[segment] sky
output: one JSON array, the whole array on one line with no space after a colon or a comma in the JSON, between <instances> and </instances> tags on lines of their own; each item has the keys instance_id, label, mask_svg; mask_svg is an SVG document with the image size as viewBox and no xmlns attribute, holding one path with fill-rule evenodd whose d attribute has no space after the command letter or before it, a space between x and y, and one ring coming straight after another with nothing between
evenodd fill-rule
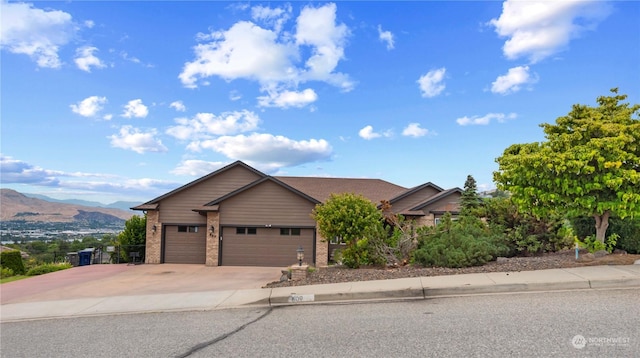
<instances>
[{"instance_id":1,"label":"sky","mask_svg":"<svg viewBox=\"0 0 640 358\"><path fill-rule=\"evenodd\" d=\"M468 174L475 178L481 191L495 188L491 174L498 169L495 161L510 144L544 141L541 123L551 123L571 110L573 104L597 105L596 99L616 87L633 103L640 103L640 1L567 1L412 1L402 2L356 1L319 2L123 1L8 2L0 0L1 121L0 167L1 187L63 199L80 199L111 203L117 201L147 201L240 159L268 175L367 178L382 179L408 188L430 182L444 188L463 187Z\"/></svg>"}]
</instances>

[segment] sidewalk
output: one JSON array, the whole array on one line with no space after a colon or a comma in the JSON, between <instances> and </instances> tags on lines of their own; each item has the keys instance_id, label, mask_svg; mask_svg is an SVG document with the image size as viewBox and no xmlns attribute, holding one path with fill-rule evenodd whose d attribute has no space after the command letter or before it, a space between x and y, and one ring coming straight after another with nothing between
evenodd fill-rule
<instances>
[{"instance_id":1,"label":"sidewalk","mask_svg":"<svg viewBox=\"0 0 640 358\"><path fill-rule=\"evenodd\" d=\"M480 294L611 288L640 288L640 264L620 266L594 266L573 268L515 272L486 273L357 282L264 289L192 292L85 298L66 300L5 304L0 307L0 322L12 322L25 320L121 314L184 311L198 311L255 306L274 306L355 301L373 301L403 299L425 299L437 297Z\"/></svg>"}]
</instances>

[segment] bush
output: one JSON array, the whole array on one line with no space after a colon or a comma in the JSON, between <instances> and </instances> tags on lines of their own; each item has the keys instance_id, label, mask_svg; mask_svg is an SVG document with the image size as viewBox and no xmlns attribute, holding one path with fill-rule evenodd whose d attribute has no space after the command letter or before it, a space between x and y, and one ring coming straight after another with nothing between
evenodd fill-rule
<instances>
[{"instance_id":1,"label":"bush","mask_svg":"<svg viewBox=\"0 0 640 358\"><path fill-rule=\"evenodd\" d=\"M640 218L628 218L622 219L615 217L609 219L609 226L607 230L607 234L609 237L614 234L618 235L617 241L615 245L615 248L623 250L631 254L640 254ZM590 217L580 217L571 219L571 224L575 231L578 237L582 239L595 234L594 218Z\"/></svg>"},{"instance_id":2,"label":"bush","mask_svg":"<svg viewBox=\"0 0 640 358\"><path fill-rule=\"evenodd\" d=\"M62 263L49 263L36 266L27 271L26 276L34 276L62 270L71 268L73 266L68 262L64 262Z\"/></svg>"},{"instance_id":3,"label":"bush","mask_svg":"<svg viewBox=\"0 0 640 358\"><path fill-rule=\"evenodd\" d=\"M0 271L0 278L4 278L13 276L15 275L12 269L3 267Z\"/></svg>"},{"instance_id":4,"label":"bush","mask_svg":"<svg viewBox=\"0 0 640 358\"><path fill-rule=\"evenodd\" d=\"M421 229L421 235L419 247L413 254L413 262L425 266L451 267L455 268L482 265L507 252L507 248L501 241L500 236L495 233L478 218L470 216L464 216L454 223L449 215L445 215L441 224L434 228Z\"/></svg>"},{"instance_id":5,"label":"bush","mask_svg":"<svg viewBox=\"0 0 640 358\"><path fill-rule=\"evenodd\" d=\"M11 269L14 273L19 275L25 273L25 268L20 251L5 251L0 254L0 266L3 268L7 268Z\"/></svg>"}]
</instances>

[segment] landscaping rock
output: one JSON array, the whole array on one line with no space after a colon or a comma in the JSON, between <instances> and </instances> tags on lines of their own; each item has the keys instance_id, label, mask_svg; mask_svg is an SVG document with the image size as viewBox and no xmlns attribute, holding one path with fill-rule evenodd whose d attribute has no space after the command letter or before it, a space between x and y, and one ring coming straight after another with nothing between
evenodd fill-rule
<instances>
[{"instance_id":1,"label":"landscaping rock","mask_svg":"<svg viewBox=\"0 0 640 358\"><path fill-rule=\"evenodd\" d=\"M633 263L636 265L640 265L640 258L639 260L637 260Z\"/></svg>"},{"instance_id":2,"label":"landscaping rock","mask_svg":"<svg viewBox=\"0 0 640 358\"><path fill-rule=\"evenodd\" d=\"M578 261L581 262L587 262L595 260L596 256L595 255L591 253L586 253L588 254L580 255Z\"/></svg>"},{"instance_id":3,"label":"landscaping rock","mask_svg":"<svg viewBox=\"0 0 640 358\"><path fill-rule=\"evenodd\" d=\"M601 251L596 251L594 254L595 257L598 258L603 257L609 255L609 253L605 250L599 250Z\"/></svg>"},{"instance_id":4,"label":"landscaping rock","mask_svg":"<svg viewBox=\"0 0 640 358\"><path fill-rule=\"evenodd\" d=\"M510 260L508 258L504 257L498 257L496 260L497 263L506 263Z\"/></svg>"}]
</instances>

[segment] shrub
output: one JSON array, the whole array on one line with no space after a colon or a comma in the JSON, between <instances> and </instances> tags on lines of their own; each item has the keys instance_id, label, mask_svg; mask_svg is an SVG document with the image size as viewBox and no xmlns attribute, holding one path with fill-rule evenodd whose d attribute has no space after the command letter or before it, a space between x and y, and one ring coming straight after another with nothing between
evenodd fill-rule
<instances>
[{"instance_id":1,"label":"shrub","mask_svg":"<svg viewBox=\"0 0 640 358\"><path fill-rule=\"evenodd\" d=\"M591 253L599 251L608 251L609 253L613 252L614 248L616 247L616 243L620 236L616 234L613 234L606 238L604 243L601 242L593 235L588 236L582 241L577 240L579 246L586 249Z\"/></svg>"},{"instance_id":2,"label":"shrub","mask_svg":"<svg viewBox=\"0 0 640 358\"><path fill-rule=\"evenodd\" d=\"M615 247L631 254L640 254L640 218L628 218L622 219L615 217L609 219L609 226L606 234L610 236L614 234L619 235ZM576 232L578 238L584 238L595 234L594 218L590 217L580 217L571 219L571 224Z\"/></svg>"},{"instance_id":3,"label":"shrub","mask_svg":"<svg viewBox=\"0 0 640 358\"><path fill-rule=\"evenodd\" d=\"M14 251L5 251L0 254L0 266L3 268L8 268L12 270L16 274L24 274L26 270L24 265L20 251Z\"/></svg>"},{"instance_id":4,"label":"shrub","mask_svg":"<svg viewBox=\"0 0 640 358\"><path fill-rule=\"evenodd\" d=\"M501 241L500 236L495 233L478 218L470 216L462 216L459 221L452 222L450 215L445 215L442 223L433 229L421 229L421 235L419 247L413 254L413 262L424 266L459 267L477 266L482 265L507 252L507 248Z\"/></svg>"},{"instance_id":5,"label":"shrub","mask_svg":"<svg viewBox=\"0 0 640 358\"><path fill-rule=\"evenodd\" d=\"M34 276L62 270L71 268L73 266L68 262L64 262L62 263L49 263L36 266L27 271L26 276Z\"/></svg>"},{"instance_id":6,"label":"shrub","mask_svg":"<svg viewBox=\"0 0 640 358\"><path fill-rule=\"evenodd\" d=\"M0 278L4 278L13 276L15 275L12 269L3 267L0 271Z\"/></svg>"}]
</instances>

